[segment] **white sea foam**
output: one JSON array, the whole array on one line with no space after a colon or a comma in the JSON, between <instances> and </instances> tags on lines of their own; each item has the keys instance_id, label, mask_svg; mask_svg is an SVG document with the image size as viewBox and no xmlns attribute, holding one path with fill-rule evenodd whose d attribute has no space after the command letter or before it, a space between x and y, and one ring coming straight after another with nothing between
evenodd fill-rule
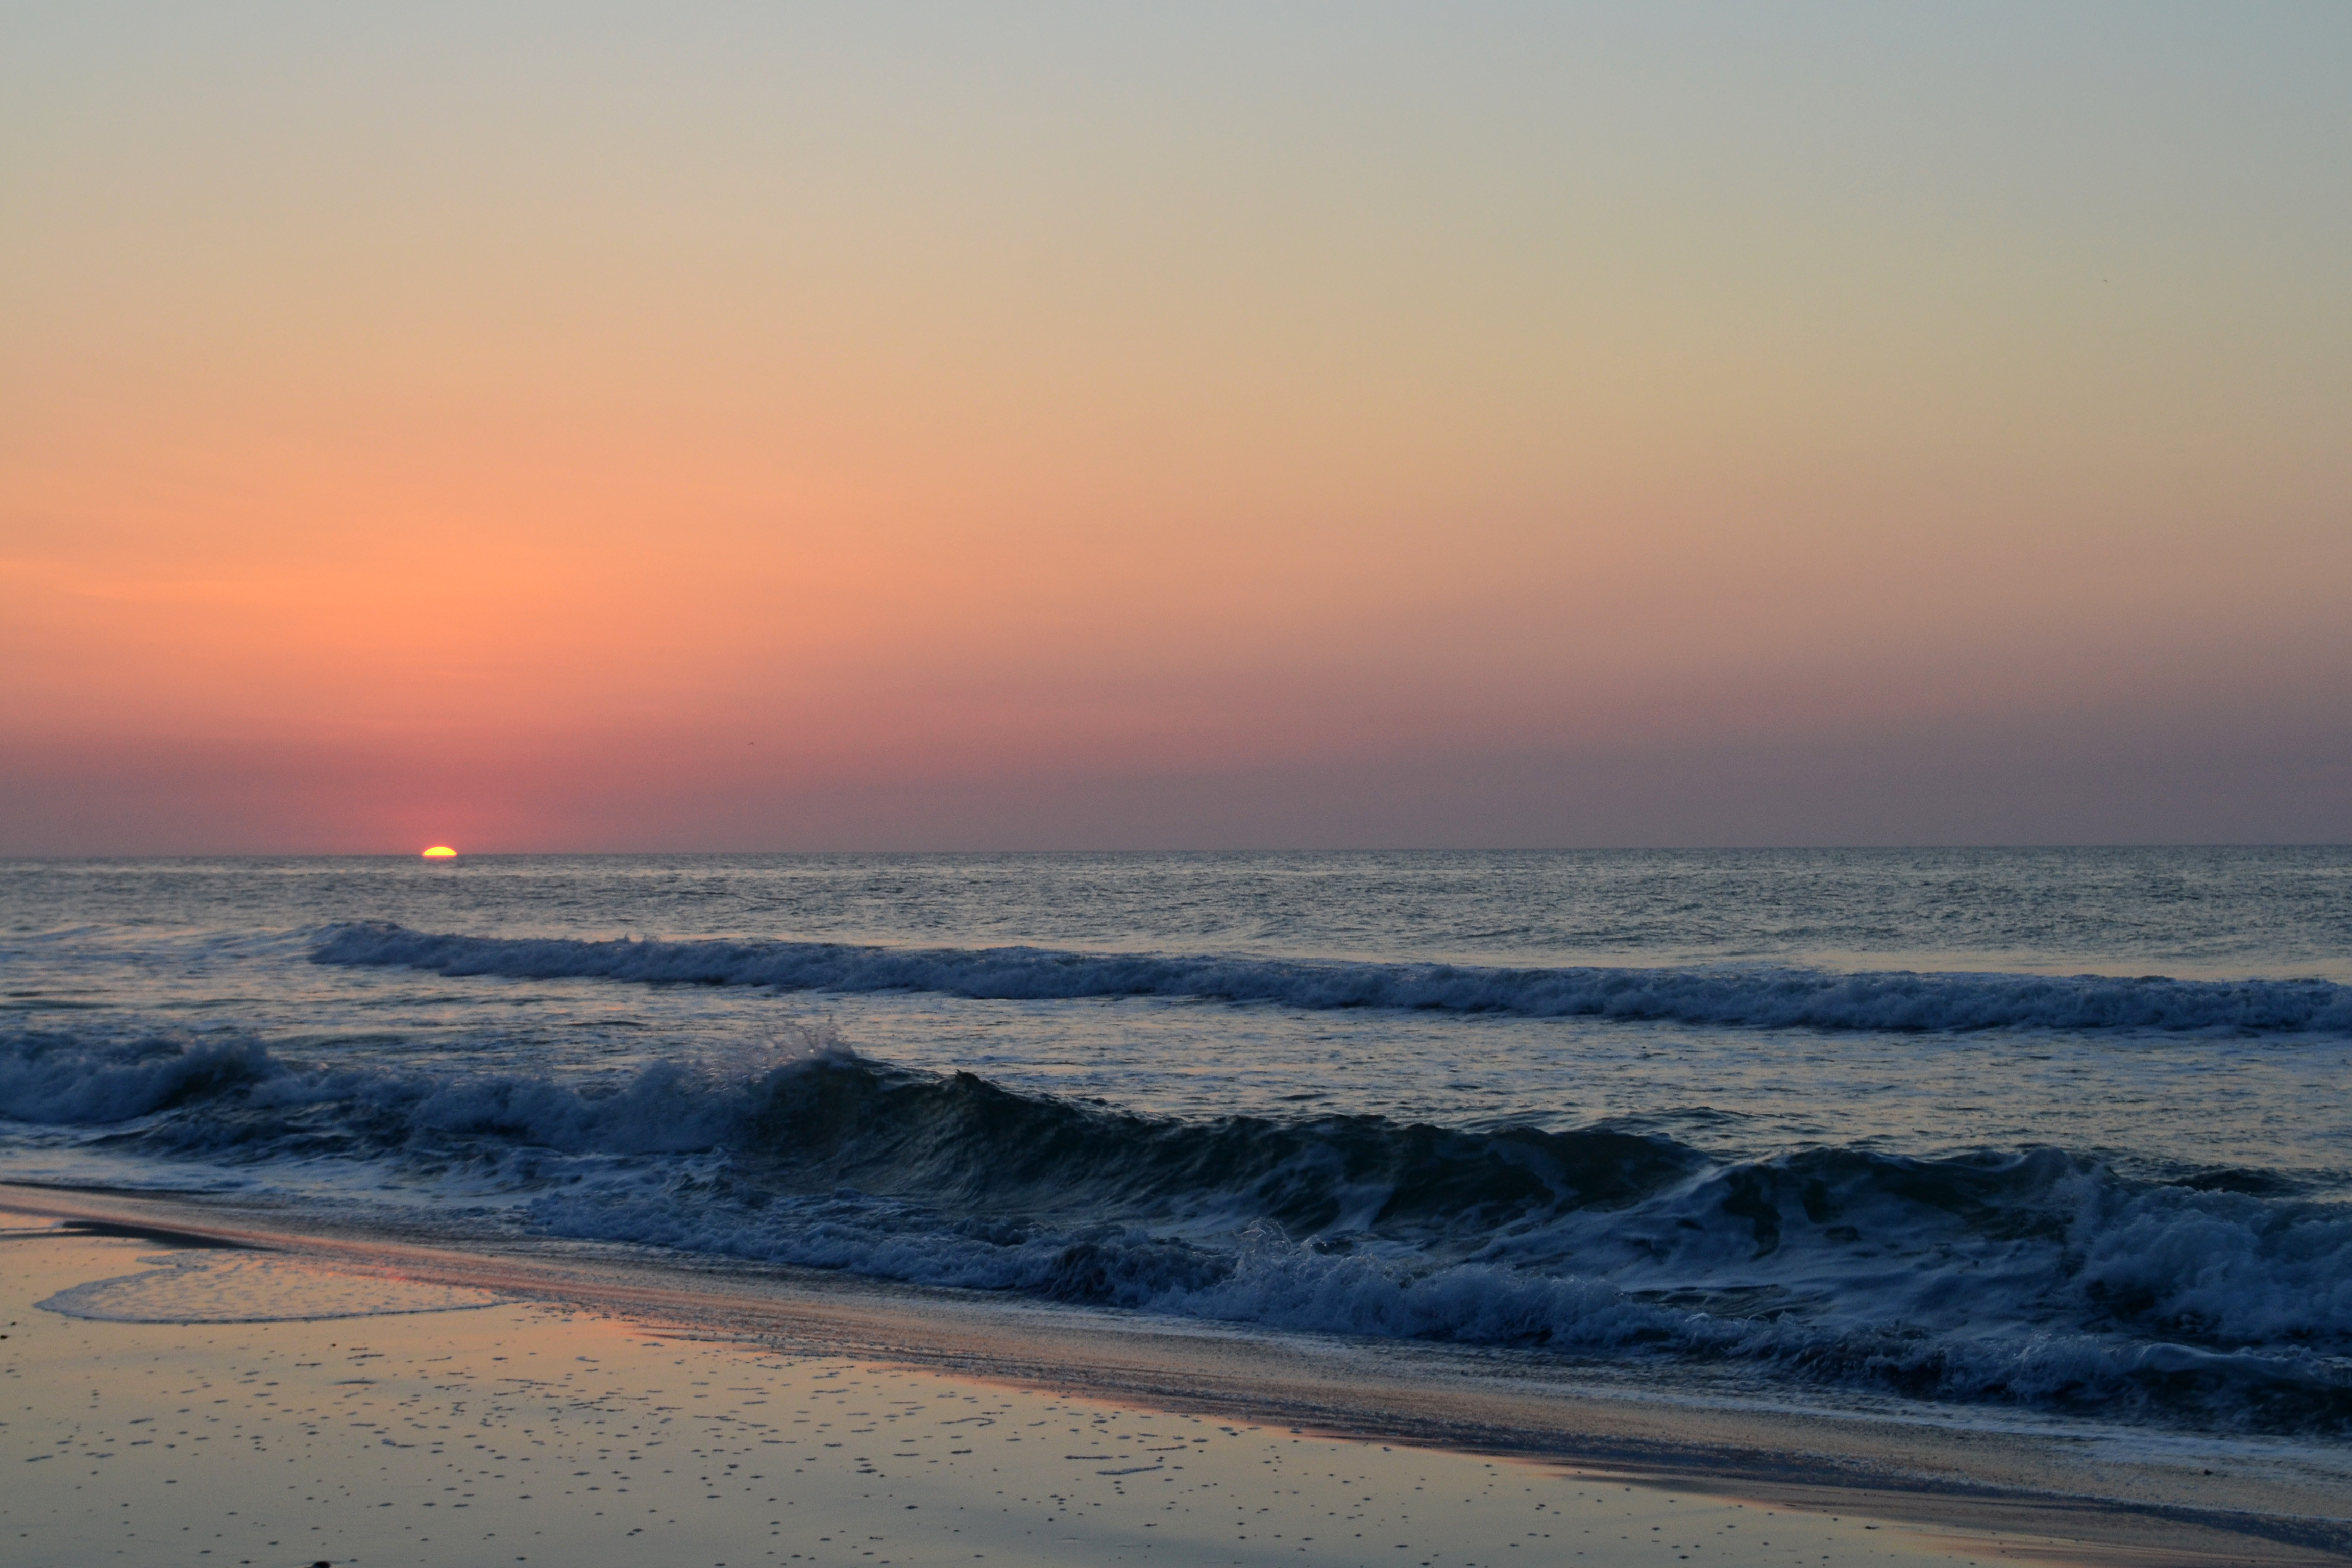
<instances>
[{"instance_id":1,"label":"white sea foam","mask_svg":"<svg viewBox=\"0 0 2352 1568\"><path fill-rule=\"evenodd\" d=\"M41 1309L75 1318L126 1323L235 1323L302 1321L469 1310L494 1304L501 1298L478 1289L426 1283L387 1274L341 1271L295 1259L232 1252L208 1251L163 1255L143 1260L157 1266L143 1272L77 1285L37 1303Z\"/></svg>"},{"instance_id":2,"label":"white sea foam","mask_svg":"<svg viewBox=\"0 0 2352 1568\"><path fill-rule=\"evenodd\" d=\"M263 1194L286 1205L400 1205L399 1223L489 1246L521 1232L634 1242L1243 1323L1638 1356L1714 1357L1780 1389L1836 1384L2312 1431L2352 1430L2346 926L2352 851L1933 854L474 860L454 876L389 862L27 865L0 884L0 1171L13 1179ZM768 1030L813 1006L837 1014L872 1055Z\"/></svg>"},{"instance_id":3,"label":"white sea foam","mask_svg":"<svg viewBox=\"0 0 2352 1568\"><path fill-rule=\"evenodd\" d=\"M1533 969L1085 952L1029 948L912 949L775 941L590 941L432 933L372 922L338 925L324 932L312 952L319 963L415 968L447 975L525 979L586 978L848 992L926 991L969 998L1026 1000L1114 996L1185 996L1311 1009L1375 1008L1676 1021L1703 1025L1874 1031L2020 1029L2352 1033L2352 988L2324 980L2189 980L1992 973L1837 973L1783 967L1680 969L1580 967Z\"/></svg>"},{"instance_id":4,"label":"white sea foam","mask_svg":"<svg viewBox=\"0 0 2352 1568\"><path fill-rule=\"evenodd\" d=\"M285 1070L257 1041L244 1037L196 1040L152 1035L116 1043L93 1043L71 1035L22 1032L0 1040L0 1115L37 1123L111 1123L140 1117L187 1100L276 1076Z\"/></svg>"},{"instance_id":5,"label":"white sea foam","mask_svg":"<svg viewBox=\"0 0 2352 1568\"><path fill-rule=\"evenodd\" d=\"M1317 1331L1743 1357L1822 1377L1934 1394L2063 1403L2089 1397L2160 1399L2289 1424L2352 1422L2352 1212L2343 1204L2120 1178L2095 1160L2048 1148L1927 1160L1830 1147L1743 1162L1612 1128L1476 1132L1342 1116L1179 1122L862 1061L821 1031L719 1062L664 1063L606 1079L300 1065L240 1039L84 1041L56 1034L0 1037L0 1115L91 1130L112 1148L293 1171L323 1160L370 1164L394 1184L506 1199L539 1231Z\"/></svg>"}]
</instances>

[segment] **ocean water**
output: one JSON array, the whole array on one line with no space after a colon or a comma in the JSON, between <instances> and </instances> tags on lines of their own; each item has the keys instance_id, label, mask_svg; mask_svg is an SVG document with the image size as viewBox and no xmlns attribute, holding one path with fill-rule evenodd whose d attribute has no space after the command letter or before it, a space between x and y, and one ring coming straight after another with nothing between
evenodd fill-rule
<instances>
[{"instance_id":1,"label":"ocean water","mask_svg":"<svg viewBox=\"0 0 2352 1568\"><path fill-rule=\"evenodd\" d=\"M2352 849L2284 848L1784 852L202 860L0 863L0 1180L253 1195L349 1219L377 1214L480 1247L516 1237L593 1237L1263 1328L1486 1344L1670 1379L1694 1369L1790 1400L1894 1396L1955 1414L2018 1408L2144 1426L2352 1436Z\"/></svg>"}]
</instances>

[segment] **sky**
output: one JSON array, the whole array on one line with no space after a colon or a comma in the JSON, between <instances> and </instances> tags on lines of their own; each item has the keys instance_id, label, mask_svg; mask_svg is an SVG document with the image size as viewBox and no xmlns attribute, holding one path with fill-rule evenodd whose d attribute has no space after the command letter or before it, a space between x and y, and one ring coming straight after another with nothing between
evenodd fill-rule
<instances>
[{"instance_id":1,"label":"sky","mask_svg":"<svg viewBox=\"0 0 2352 1568\"><path fill-rule=\"evenodd\" d=\"M803 5L21 4L0 10L0 854L1110 848L2352 840L2352 7L2338 4Z\"/></svg>"}]
</instances>

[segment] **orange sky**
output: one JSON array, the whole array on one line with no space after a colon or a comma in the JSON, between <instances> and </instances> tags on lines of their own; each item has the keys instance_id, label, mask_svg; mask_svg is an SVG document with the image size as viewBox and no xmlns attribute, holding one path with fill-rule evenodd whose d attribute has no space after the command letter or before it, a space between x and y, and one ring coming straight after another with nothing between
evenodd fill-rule
<instances>
[{"instance_id":1,"label":"orange sky","mask_svg":"<svg viewBox=\"0 0 2352 1568\"><path fill-rule=\"evenodd\" d=\"M1205 11L1151 22L1045 7L955 17L900 11L435 10L382 22L240 5L16 12L1 24L0 852L922 847L2352 837L2352 15L2334 8L1984 8L1944 17L1693 9L1664 22L1578 9Z\"/></svg>"}]
</instances>

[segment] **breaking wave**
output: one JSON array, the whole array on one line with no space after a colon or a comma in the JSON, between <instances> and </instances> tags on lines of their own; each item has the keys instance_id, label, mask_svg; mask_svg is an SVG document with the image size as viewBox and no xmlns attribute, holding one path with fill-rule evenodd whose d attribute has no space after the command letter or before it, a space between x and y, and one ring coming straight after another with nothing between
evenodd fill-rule
<instances>
[{"instance_id":1,"label":"breaking wave","mask_svg":"<svg viewBox=\"0 0 2352 1568\"><path fill-rule=\"evenodd\" d=\"M971 998L1024 1000L1136 996L1186 997L1312 1009L1379 1008L1669 1021L1712 1026L1912 1032L2015 1029L2352 1034L2352 988L2319 979L2198 980L1895 972L1841 973L1798 968L1536 968L1079 952L1021 947L924 950L782 941L523 939L425 933L385 922L331 926L311 952L318 963L413 968L447 975L540 980L574 978L846 992L924 991Z\"/></svg>"},{"instance_id":2,"label":"breaking wave","mask_svg":"<svg viewBox=\"0 0 2352 1568\"><path fill-rule=\"evenodd\" d=\"M1303 1331L1766 1363L1804 1377L1937 1398L1986 1399L2295 1431L2352 1429L2352 1210L2256 1171L2187 1173L2175 1182L2125 1178L2089 1156L2046 1146L1928 1158L1832 1145L1733 1161L1629 1126L1447 1128L1365 1115L1170 1119L1009 1089L970 1073L939 1074L871 1063L819 1038L758 1059L663 1063L626 1074L561 1076L304 1066L245 1037L98 1037L29 1030L0 1036L0 1114L130 1152L250 1166L326 1159L369 1162L389 1181L496 1196L536 1230Z\"/></svg>"}]
</instances>

